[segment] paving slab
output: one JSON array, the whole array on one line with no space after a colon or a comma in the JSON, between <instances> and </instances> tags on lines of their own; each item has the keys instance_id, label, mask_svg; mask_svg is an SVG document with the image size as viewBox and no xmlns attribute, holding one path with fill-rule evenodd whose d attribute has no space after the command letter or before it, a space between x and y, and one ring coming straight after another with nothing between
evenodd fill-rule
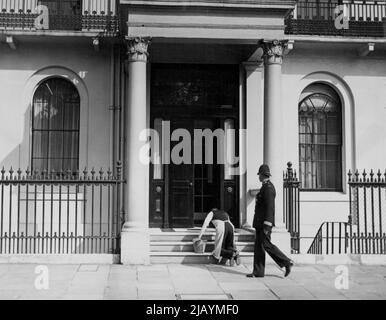
<instances>
[{"instance_id":1,"label":"paving slab","mask_svg":"<svg viewBox=\"0 0 386 320\"><path fill-rule=\"evenodd\" d=\"M240 265L233 268L213 265L159 265L143 266L101 265L48 265L49 277L49 290L36 290L35 281L41 274L35 273L37 265L0 265L0 299L30 300L35 299L69 299L84 300L88 299L125 300L141 299L158 300L177 300L177 294L186 295L203 296L208 298L231 295L233 299L270 300L309 299L322 300L326 299L347 300L386 299L386 267L374 266L347 266L349 274L349 290L337 290L334 285L338 275L335 271L336 266L324 265L296 265L288 278L284 278L281 270L271 264L266 267L266 278L247 278L246 274L251 273L251 265Z\"/></svg>"}]
</instances>

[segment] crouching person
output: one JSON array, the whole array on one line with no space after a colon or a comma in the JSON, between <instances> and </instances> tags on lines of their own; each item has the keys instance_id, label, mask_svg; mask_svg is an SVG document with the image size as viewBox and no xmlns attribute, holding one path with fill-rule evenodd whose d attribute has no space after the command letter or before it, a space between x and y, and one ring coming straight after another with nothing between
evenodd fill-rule
<instances>
[{"instance_id":1,"label":"crouching person","mask_svg":"<svg viewBox=\"0 0 386 320\"><path fill-rule=\"evenodd\" d=\"M241 262L240 259L240 255L235 246L234 235L234 227L230 220L228 213L222 210L217 209L213 209L207 216L203 224L198 240L200 240L211 222L214 226L216 231L215 242L215 246L214 250L212 254L216 261L216 263L221 263L222 259L229 260L231 266L234 266L235 262L238 266Z\"/></svg>"}]
</instances>

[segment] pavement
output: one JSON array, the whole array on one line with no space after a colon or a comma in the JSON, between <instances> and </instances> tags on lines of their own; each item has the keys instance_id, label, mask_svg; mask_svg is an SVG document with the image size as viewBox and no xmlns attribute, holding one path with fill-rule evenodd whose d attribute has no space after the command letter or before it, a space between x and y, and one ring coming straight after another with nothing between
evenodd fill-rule
<instances>
[{"instance_id":1,"label":"pavement","mask_svg":"<svg viewBox=\"0 0 386 320\"><path fill-rule=\"evenodd\" d=\"M289 277L284 278L283 273L280 269L272 265L267 266L265 278L246 278L252 267L251 265L242 265L234 267L211 265L161 265L139 266L107 265L43 265L21 264L2 264L0 268L0 300L12 300L16 299L29 300L100 300L104 299L111 300L219 300L231 299L238 300L321 300L330 299L349 300L386 299L386 266L344 265L340 266L324 265L295 265Z\"/></svg>"}]
</instances>

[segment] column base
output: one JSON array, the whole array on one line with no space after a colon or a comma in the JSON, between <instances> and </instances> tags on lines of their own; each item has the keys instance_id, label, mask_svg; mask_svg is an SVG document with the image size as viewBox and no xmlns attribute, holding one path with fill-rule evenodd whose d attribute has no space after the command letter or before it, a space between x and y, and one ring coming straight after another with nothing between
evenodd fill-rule
<instances>
[{"instance_id":1,"label":"column base","mask_svg":"<svg viewBox=\"0 0 386 320\"><path fill-rule=\"evenodd\" d=\"M124 265L150 265L150 237L148 229L142 228L128 227L130 228L124 226L121 233L121 263Z\"/></svg>"},{"instance_id":2,"label":"column base","mask_svg":"<svg viewBox=\"0 0 386 320\"><path fill-rule=\"evenodd\" d=\"M290 234L287 230L283 224L283 226L279 225L279 226L274 227L272 231L271 238L272 243L276 245L282 252L289 256L291 253L291 238Z\"/></svg>"}]
</instances>

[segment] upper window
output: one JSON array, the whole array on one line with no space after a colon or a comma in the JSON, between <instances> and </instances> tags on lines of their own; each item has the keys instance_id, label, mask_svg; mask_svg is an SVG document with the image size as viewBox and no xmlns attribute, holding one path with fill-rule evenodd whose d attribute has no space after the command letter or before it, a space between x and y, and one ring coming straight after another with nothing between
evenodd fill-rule
<instances>
[{"instance_id":1,"label":"upper window","mask_svg":"<svg viewBox=\"0 0 386 320\"><path fill-rule=\"evenodd\" d=\"M52 30L82 30L82 1L78 0L47 0L39 2L41 5L45 5L48 9L49 19L49 28Z\"/></svg>"},{"instance_id":2,"label":"upper window","mask_svg":"<svg viewBox=\"0 0 386 320\"><path fill-rule=\"evenodd\" d=\"M321 84L312 84L303 91L299 106L299 147L300 175L301 187L305 190L309 190L342 191L342 111L340 99L336 92L329 86Z\"/></svg>"},{"instance_id":3,"label":"upper window","mask_svg":"<svg viewBox=\"0 0 386 320\"><path fill-rule=\"evenodd\" d=\"M80 120L80 99L79 94L75 86L70 82L61 78L51 78L40 84L35 93L33 98L32 115L32 169L40 171L46 170L50 172L53 170L56 172L71 170L73 173L79 169L79 142Z\"/></svg>"}]
</instances>

